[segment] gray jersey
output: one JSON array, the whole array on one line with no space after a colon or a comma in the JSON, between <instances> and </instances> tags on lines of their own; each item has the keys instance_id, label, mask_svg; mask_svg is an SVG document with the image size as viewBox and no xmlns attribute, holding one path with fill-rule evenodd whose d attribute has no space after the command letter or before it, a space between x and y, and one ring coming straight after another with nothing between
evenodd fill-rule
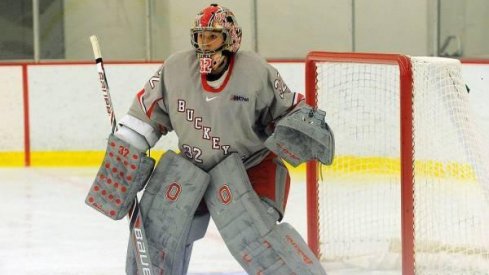
<instances>
[{"instance_id":1,"label":"gray jersey","mask_svg":"<svg viewBox=\"0 0 489 275\"><path fill-rule=\"evenodd\" d=\"M130 109L129 114L151 125L157 133L163 135L170 131L174 130L177 136L182 154L202 169L208 170L221 161L224 157L232 152L238 152L248 168L259 163L269 153L263 143L270 133L267 129L275 120L289 111L302 95L291 92L283 82L277 70L255 53L240 51L231 58L227 74L219 88L212 88L199 72L199 61L193 49L171 55L157 72L137 95Z\"/></svg>"}]
</instances>

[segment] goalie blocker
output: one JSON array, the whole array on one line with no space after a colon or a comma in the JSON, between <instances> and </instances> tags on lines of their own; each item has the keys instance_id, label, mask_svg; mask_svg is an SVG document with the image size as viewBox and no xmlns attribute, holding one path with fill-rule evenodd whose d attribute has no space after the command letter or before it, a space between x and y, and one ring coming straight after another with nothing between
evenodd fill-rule
<instances>
[{"instance_id":1,"label":"goalie blocker","mask_svg":"<svg viewBox=\"0 0 489 275\"><path fill-rule=\"evenodd\" d=\"M304 162L315 159L326 165L332 164L335 145L333 133L329 126L325 121L326 112L314 108L302 102L297 105L295 109L279 120L272 135L265 141L265 146L280 157L295 167Z\"/></svg>"},{"instance_id":2,"label":"goalie blocker","mask_svg":"<svg viewBox=\"0 0 489 275\"><path fill-rule=\"evenodd\" d=\"M272 206L261 200L252 188L244 166L238 154L233 153L221 162L209 172L211 176L211 182L205 194L205 201L215 223L230 252L248 274L261 274L265 275L286 274L317 275L326 274L319 262L299 234L291 226L286 223L277 224L280 215Z\"/></svg>"},{"instance_id":3,"label":"goalie blocker","mask_svg":"<svg viewBox=\"0 0 489 275\"><path fill-rule=\"evenodd\" d=\"M86 198L85 203L95 209L114 220L118 220L127 215L138 193L144 186L151 174L155 163L154 159L147 157L145 153L130 144L111 134L108 139L108 143L105 156L94 181L90 189Z\"/></svg>"}]
</instances>

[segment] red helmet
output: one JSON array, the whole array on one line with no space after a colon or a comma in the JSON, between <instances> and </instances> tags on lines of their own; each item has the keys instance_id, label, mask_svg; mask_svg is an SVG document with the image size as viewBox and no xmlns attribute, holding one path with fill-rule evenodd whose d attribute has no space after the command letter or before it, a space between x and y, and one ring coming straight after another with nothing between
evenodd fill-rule
<instances>
[{"instance_id":1,"label":"red helmet","mask_svg":"<svg viewBox=\"0 0 489 275\"><path fill-rule=\"evenodd\" d=\"M241 29L238 25L235 17L232 11L227 8L220 6L217 4L212 4L198 13L194 21L193 27L191 29L191 43L196 48L198 56L209 55L221 51L227 51L231 53L237 52L240 46L241 40ZM198 34L203 31L210 31L221 32L224 36L224 43L220 48L212 52L205 52L199 48L197 41Z\"/></svg>"}]
</instances>

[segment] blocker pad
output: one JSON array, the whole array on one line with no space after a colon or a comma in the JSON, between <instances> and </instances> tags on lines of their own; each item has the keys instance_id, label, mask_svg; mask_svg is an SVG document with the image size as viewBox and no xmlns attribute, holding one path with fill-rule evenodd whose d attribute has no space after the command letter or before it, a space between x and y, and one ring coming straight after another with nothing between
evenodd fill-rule
<instances>
[{"instance_id":1,"label":"blocker pad","mask_svg":"<svg viewBox=\"0 0 489 275\"><path fill-rule=\"evenodd\" d=\"M151 174L155 163L154 159L147 157L145 153L139 150L130 144L111 134L109 137L105 156L93 183L86 198L85 203L107 216L115 220L119 220L127 214L133 203L138 193L144 186Z\"/></svg>"}]
</instances>

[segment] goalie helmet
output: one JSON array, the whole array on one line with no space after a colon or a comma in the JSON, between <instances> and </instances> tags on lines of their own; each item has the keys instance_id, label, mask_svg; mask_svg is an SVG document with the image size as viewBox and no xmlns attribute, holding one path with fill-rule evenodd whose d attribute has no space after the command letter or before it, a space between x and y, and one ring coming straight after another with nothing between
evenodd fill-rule
<instances>
[{"instance_id":1,"label":"goalie helmet","mask_svg":"<svg viewBox=\"0 0 489 275\"><path fill-rule=\"evenodd\" d=\"M191 29L191 42L196 50L197 56L200 60L201 73L210 73L210 68L222 59L223 56L237 52L240 46L241 40L241 29L238 25L235 17L232 11L227 8L214 4L212 4L198 13L194 21L193 27ZM214 49L208 49L199 44L199 35L201 35L207 31L221 33L223 37L223 43Z\"/></svg>"}]
</instances>

